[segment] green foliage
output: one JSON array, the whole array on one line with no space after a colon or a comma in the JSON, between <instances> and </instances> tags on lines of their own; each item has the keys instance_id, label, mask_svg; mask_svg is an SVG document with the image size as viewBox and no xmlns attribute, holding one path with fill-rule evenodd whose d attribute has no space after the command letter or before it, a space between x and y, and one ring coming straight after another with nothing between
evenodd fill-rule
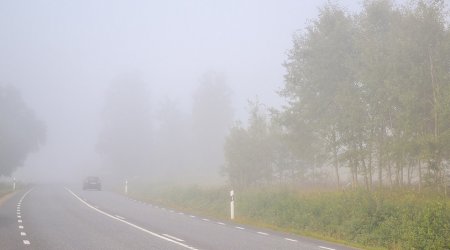
<instances>
[{"instance_id":1,"label":"green foliage","mask_svg":"<svg viewBox=\"0 0 450 250\"><path fill-rule=\"evenodd\" d=\"M376 1L365 1L360 12L351 14L339 6L329 3L320 9L318 17L309 24L305 31L296 34L286 62L285 86L281 93L289 102L281 113L281 123L287 138L296 138L289 145L300 159L307 160L309 155L327 159L322 164L334 166L337 182L339 183L339 168L343 166L350 168L352 182L356 187L359 174L363 176L366 189L372 189L373 172L377 171L378 183L386 183L382 176L387 176L391 184L404 185L404 170L408 172L408 184L417 176L420 183L423 177L411 174L422 162L433 185L442 187L446 181L445 176L448 170L444 166L449 160L450 121L449 117L450 63L448 6L442 1L413 1L406 5L398 5L389 0ZM314 145L311 151L305 151L305 145ZM308 133L314 138L305 140L304 133ZM387 175L382 172L388 169Z\"/></svg>"},{"instance_id":2,"label":"green foliage","mask_svg":"<svg viewBox=\"0 0 450 250\"><path fill-rule=\"evenodd\" d=\"M420 195L408 190L382 190L370 193L364 190L360 190L341 192L301 192L287 188L273 188L250 189L236 193L236 215L238 220L269 226L287 231L311 234L359 244L370 247L380 247L392 249L450 249L450 200L444 198L433 193ZM159 189L154 187L142 191L141 198L145 194L147 199L174 207L224 218L228 217L229 196L227 188L203 188L195 187L164 187Z\"/></svg>"}]
</instances>

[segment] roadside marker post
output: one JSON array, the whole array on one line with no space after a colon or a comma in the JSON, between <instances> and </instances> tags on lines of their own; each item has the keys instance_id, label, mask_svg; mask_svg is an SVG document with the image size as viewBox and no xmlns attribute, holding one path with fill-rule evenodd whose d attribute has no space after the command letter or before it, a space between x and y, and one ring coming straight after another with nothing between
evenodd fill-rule
<instances>
[{"instance_id":1,"label":"roadside marker post","mask_svg":"<svg viewBox=\"0 0 450 250\"><path fill-rule=\"evenodd\" d=\"M13 191L17 190L16 189L16 180L17 179L13 178Z\"/></svg>"},{"instance_id":2,"label":"roadside marker post","mask_svg":"<svg viewBox=\"0 0 450 250\"><path fill-rule=\"evenodd\" d=\"M234 190L231 190L230 193L231 200L230 203L230 216L231 220L234 220Z\"/></svg>"},{"instance_id":3,"label":"roadside marker post","mask_svg":"<svg viewBox=\"0 0 450 250\"><path fill-rule=\"evenodd\" d=\"M125 183L125 194L128 194L128 181L126 178Z\"/></svg>"}]
</instances>

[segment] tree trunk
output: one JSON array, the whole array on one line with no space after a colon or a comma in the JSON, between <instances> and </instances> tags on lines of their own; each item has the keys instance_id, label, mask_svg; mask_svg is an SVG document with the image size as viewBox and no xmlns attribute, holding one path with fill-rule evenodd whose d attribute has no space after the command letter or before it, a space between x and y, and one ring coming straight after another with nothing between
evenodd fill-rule
<instances>
[{"instance_id":1,"label":"tree trunk","mask_svg":"<svg viewBox=\"0 0 450 250\"><path fill-rule=\"evenodd\" d=\"M388 173L390 185L391 187L393 186L392 173L391 163L388 159Z\"/></svg>"},{"instance_id":2,"label":"tree trunk","mask_svg":"<svg viewBox=\"0 0 450 250\"><path fill-rule=\"evenodd\" d=\"M382 144L380 141L378 148L378 180L379 188L382 188L382 184L383 182L382 177L383 159L382 160L383 154L382 148Z\"/></svg>"},{"instance_id":3,"label":"tree trunk","mask_svg":"<svg viewBox=\"0 0 450 250\"><path fill-rule=\"evenodd\" d=\"M422 170L421 165L421 161L419 158L418 164L419 180L419 193L421 192L422 186Z\"/></svg>"},{"instance_id":4,"label":"tree trunk","mask_svg":"<svg viewBox=\"0 0 450 250\"><path fill-rule=\"evenodd\" d=\"M338 155L336 141L336 131L333 131L332 137L333 149L333 159L335 171L337 181L337 185L339 190L341 189L340 182L339 168Z\"/></svg>"}]
</instances>

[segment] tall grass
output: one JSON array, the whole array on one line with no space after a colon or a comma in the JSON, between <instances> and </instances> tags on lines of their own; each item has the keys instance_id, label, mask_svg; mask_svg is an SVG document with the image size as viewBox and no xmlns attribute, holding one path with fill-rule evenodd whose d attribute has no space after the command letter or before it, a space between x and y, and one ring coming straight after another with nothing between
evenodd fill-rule
<instances>
[{"instance_id":1,"label":"tall grass","mask_svg":"<svg viewBox=\"0 0 450 250\"><path fill-rule=\"evenodd\" d=\"M382 247L392 249L450 249L450 201L446 198L431 194L419 194L405 190L381 190L373 192L367 192L362 190L339 192L303 192L286 188L262 188L237 192L236 197L236 215L238 219L266 225L294 232L307 232L317 235L374 247ZM225 188L203 188L195 186L187 187L166 187L156 188L144 188L132 195L173 207L224 218L228 217L229 191Z\"/></svg>"}]
</instances>

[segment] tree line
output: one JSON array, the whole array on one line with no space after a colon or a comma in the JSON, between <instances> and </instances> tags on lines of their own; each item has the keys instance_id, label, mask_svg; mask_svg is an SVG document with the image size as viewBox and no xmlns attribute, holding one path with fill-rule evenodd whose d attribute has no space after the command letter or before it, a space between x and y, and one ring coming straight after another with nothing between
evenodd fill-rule
<instances>
[{"instance_id":1,"label":"tree line","mask_svg":"<svg viewBox=\"0 0 450 250\"><path fill-rule=\"evenodd\" d=\"M201 181L220 178L219 173L220 167L224 164L222 146L229 128L233 120L233 110L231 106L231 92L223 75L212 71L206 73L200 78L198 88L192 93L192 106L189 111L182 110L177 102L167 97L157 104L151 103L152 98L151 85L135 76L127 75L118 78L107 88L105 105L102 114L102 122L97 145L97 149L103 160L102 174L109 174L123 178L132 178L139 176L146 180L159 181Z\"/></svg>"},{"instance_id":2,"label":"tree line","mask_svg":"<svg viewBox=\"0 0 450 250\"><path fill-rule=\"evenodd\" d=\"M23 100L18 90L12 86L4 86L0 85L0 176L9 176L19 167L23 165L29 153L37 151L44 143L46 135L45 125L36 116L33 111Z\"/></svg>"},{"instance_id":3,"label":"tree line","mask_svg":"<svg viewBox=\"0 0 450 250\"><path fill-rule=\"evenodd\" d=\"M444 1L411 1L403 5L388 0L364 1L359 12L350 13L338 5L328 4L322 7L317 18L310 23L304 31L295 34L292 47L284 64L286 71L283 88L279 93L287 103L282 109L265 108L260 104L253 102L249 120L246 125L235 124L225 142L225 171L232 185L238 187L245 187L288 180L295 181L320 178L323 182L331 180L319 174L331 172L338 187L348 183L353 187L362 186L369 190L375 187L414 185L420 190L425 186L446 192L450 181L450 50L449 9Z\"/></svg>"}]
</instances>

